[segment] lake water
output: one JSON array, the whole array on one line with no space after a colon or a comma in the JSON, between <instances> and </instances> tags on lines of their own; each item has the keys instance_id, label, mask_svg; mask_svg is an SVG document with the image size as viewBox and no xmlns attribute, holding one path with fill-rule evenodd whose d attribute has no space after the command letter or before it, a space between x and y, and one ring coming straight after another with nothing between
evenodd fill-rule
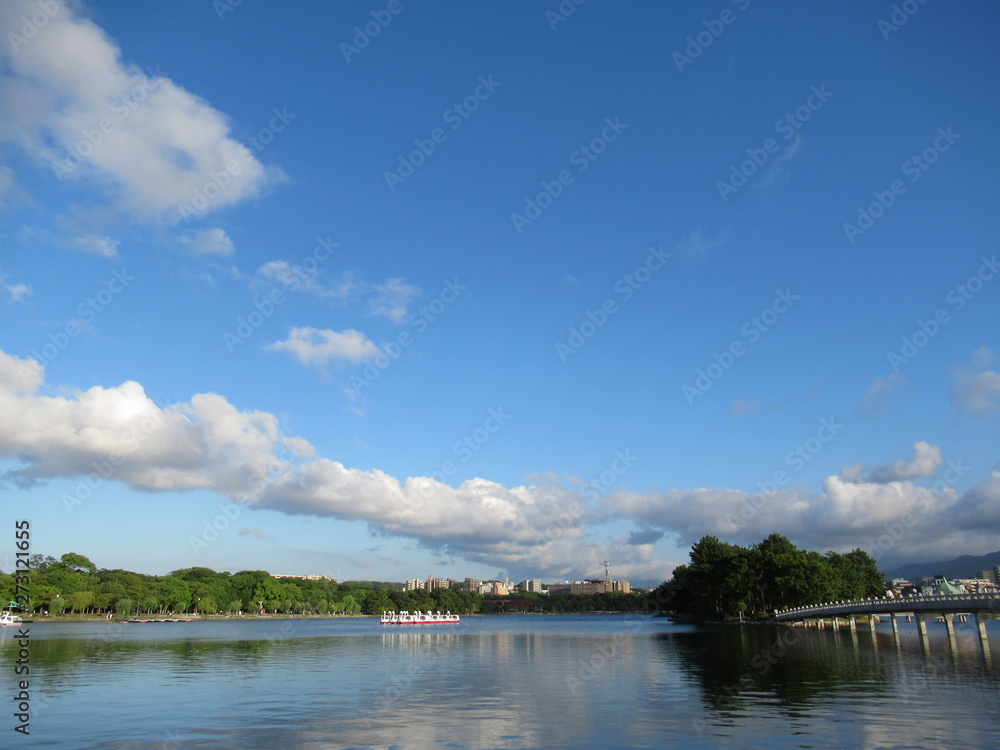
<instances>
[{"instance_id":1,"label":"lake water","mask_svg":"<svg viewBox=\"0 0 1000 750\"><path fill-rule=\"evenodd\" d=\"M887 624L880 625L874 644L870 634L767 627L693 627L646 616L600 615L464 617L461 624L409 628L381 626L376 618L197 622L186 624L35 623L30 626L30 737L14 732L17 648L10 627L0 637L4 707L0 748L181 748L561 748L766 747L771 748L1000 747L1000 632L990 628L995 658L986 663L970 626L959 627L958 650L951 652L942 626L931 625L931 652L923 653L914 625L906 626L898 649Z\"/></svg>"}]
</instances>

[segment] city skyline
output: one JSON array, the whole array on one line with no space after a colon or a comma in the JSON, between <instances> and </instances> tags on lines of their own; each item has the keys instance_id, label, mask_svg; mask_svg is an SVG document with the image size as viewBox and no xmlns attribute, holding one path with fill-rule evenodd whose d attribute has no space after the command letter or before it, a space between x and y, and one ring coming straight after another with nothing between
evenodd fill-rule
<instances>
[{"instance_id":1,"label":"city skyline","mask_svg":"<svg viewBox=\"0 0 1000 750\"><path fill-rule=\"evenodd\" d=\"M804 8L739 0L672 7L591 2L433 7L401 1L291 6L187 0L161 7L116 1L16 0L0 7L0 520L31 519L34 553L86 553L100 566L160 574L187 567L278 570L350 580L406 580L414 569L444 578L583 580L612 559L616 577L645 583L665 580L702 535L750 545L775 532L818 552L864 549L883 566L996 551L1000 522L1000 346L996 187L1000 109L992 92L999 18L984 4Z\"/></svg>"}]
</instances>

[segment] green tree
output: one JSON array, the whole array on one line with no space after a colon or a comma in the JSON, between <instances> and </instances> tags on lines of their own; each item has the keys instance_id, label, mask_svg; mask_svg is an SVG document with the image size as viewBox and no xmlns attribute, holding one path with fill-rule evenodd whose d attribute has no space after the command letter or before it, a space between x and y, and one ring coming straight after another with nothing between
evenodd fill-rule
<instances>
[{"instance_id":1,"label":"green tree","mask_svg":"<svg viewBox=\"0 0 1000 750\"><path fill-rule=\"evenodd\" d=\"M384 611L393 609L393 604L389 592L382 590L372 591L366 599L363 610L365 614L372 615L377 615Z\"/></svg>"},{"instance_id":2,"label":"green tree","mask_svg":"<svg viewBox=\"0 0 1000 750\"><path fill-rule=\"evenodd\" d=\"M94 593L90 591L83 591L65 596L66 605L70 608L73 613L82 613L86 612L88 608L94 600Z\"/></svg>"},{"instance_id":3,"label":"green tree","mask_svg":"<svg viewBox=\"0 0 1000 750\"><path fill-rule=\"evenodd\" d=\"M75 553L66 553L60 557L60 562L72 570L79 572L97 573L97 566L85 556Z\"/></svg>"}]
</instances>

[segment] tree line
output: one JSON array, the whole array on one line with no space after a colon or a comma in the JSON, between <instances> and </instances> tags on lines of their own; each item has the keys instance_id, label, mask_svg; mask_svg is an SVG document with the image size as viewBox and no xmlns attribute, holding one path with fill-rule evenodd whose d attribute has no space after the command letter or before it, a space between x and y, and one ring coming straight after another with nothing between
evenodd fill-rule
<instances>
[{"instance_id":1,"label":"tree line","mask_svg":"<svg viewBox=\"0 0 1000 750\"><path fill-rule=\"evenodd\" d=\"M56 615L112 615L120 617L143 615L198 614L376 615L386 610L437 610L463 614L505 612L510 608L492 597L454 589L404 591L402 583L370 581L337 582L326 579L277 579L265 571L218 572L204 567L184 568L159 577L117 569L100 569L86 556L69 552L57 560L50 556L32 555L29 565L31 610ZM639 611L648 609L644 593L626 595L614 593L589 596L515 594L511 597L530 599L529 612ZM15 575L0 572L0 596L10 601L15 595Z\"/></svg>"},{"instance_id":2,"label":"tree line","mask_svg":"<svg viewBox=\"0 0 1000 750\"><path fill-rule=\"evenodd\" d=\"M204 567L183 568L162 576L147 575L123 570L100 569L84 555L67 553L57 560L50 556L32 555L29 566L31 610L53 614L112 614L118 616L184 614L287 614L291 615L378 614L387 609L436 610L469 613L478 611L482 597L460 591L447 589L404 591L401 583L365 581L339 583L328 579L277 579L265 571L218 572ZM15 596L15 576L10 573L0 573L0 597L9 602Z\"/></svg>"},{"instance_id":3,"label":"tree line","mask_svg":"<svg viewBox=\"0 0 1000 750\"><path fill-rule=\"evenodd\" d=\"M835 601L882 596L885 590L884 577L873 558L859 548L845 554L830 551L825 554L796 548L786 537L775 533L755 545L745 547L723 542L713 536L703 536L691 549L689 563L676 567L672 578L653 592L652 599L662 611L697 620L724 620L745 616L763 620L779 609Z\"/></svg>"}]
</instances>

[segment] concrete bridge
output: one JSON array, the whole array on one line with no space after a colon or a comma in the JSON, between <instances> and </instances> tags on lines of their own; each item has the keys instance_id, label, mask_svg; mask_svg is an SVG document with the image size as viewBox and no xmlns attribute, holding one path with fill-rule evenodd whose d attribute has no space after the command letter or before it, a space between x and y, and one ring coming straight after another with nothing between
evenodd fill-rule
<instances>
[{"instance_id":1,"label":"concrete bridge","mask_svg":"<svg viewBox=\"0 0 1000 750\"><path fill-rule=\"evenodd\" d=\"M858 617L866 617L870 630L874 634L875 624L881 616L891 616L894 639L899 643L898 617L905 616L907 623L912 616L916 618L923 648L930 649L926 623L931 619L944 619L950 644L953 650L957 646L953 620L957 615L963 623L970 614L975 617L980 642L985 658L991 658L985 623L1000 614L1000 594L956 594L952 595L937 595L864 599L827 603L775 611L775 621L793 624L801 622L804 627L816 626L823 629L827 620L835 630L839 628L841 618L845 619L852 631L856 630Z\"/></svg>"}]
</instances>

